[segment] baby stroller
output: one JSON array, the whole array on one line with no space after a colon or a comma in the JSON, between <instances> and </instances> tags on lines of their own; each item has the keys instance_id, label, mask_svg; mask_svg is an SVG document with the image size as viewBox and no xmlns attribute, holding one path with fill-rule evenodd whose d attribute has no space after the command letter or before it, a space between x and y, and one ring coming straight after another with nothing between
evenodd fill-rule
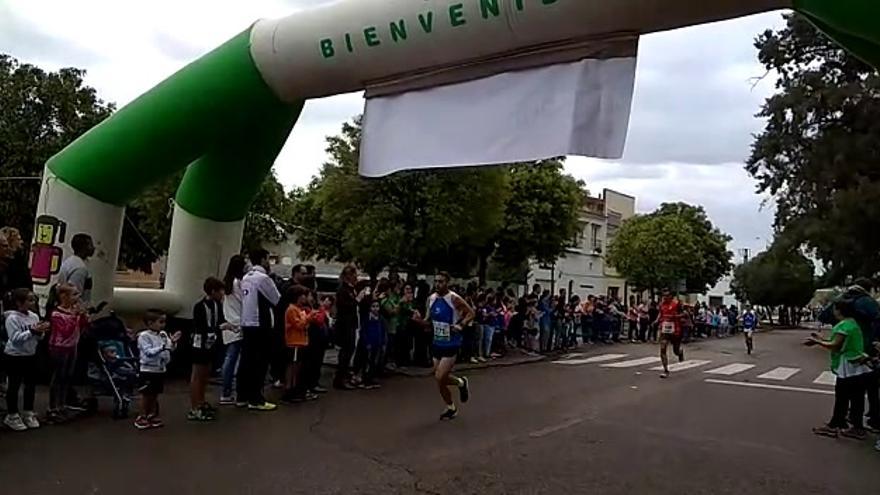
<instances>
[{"instance_id":1,"label":"baby stroller","mask_svg":"<svg viewBox=\"0 0 880 495\"><path fill-rule=\"evenodd\" d=\"M94 396L108 396L113 398L114 404L113 415L114 419L123 419L128 417L129 408L137 381L137 359L134 355L133 343L122 320L112 313L107 316L94 321L91 326L90 337L92 343L87 375L89 384ZM89 409L93 412L97 409L97 399L92 399Z\"/></svg>"}]
</instances>

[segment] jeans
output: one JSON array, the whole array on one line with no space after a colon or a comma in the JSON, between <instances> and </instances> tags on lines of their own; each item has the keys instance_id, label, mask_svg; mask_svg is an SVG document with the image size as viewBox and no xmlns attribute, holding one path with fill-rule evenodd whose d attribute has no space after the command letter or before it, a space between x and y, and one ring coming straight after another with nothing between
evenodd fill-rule
<instances>
[{"instance_id":1,"label":"jeans","mask_svg":"<svg viewBox=\"0 0 880 495\"><path fill-rule=\"evenodd\" d=\"M38 370L36 356L16 356L4 355L3 359L8 378L8 383L6 395L7 410L8 414L19 414L19 409L18 398L20 386L24 385L23 394L23 410L28 412L33 411L34 407L35 393Z\"/></svg>"},{"instance_id":2,"label":"jeans","mask_svg":"<svg viewBox=\"0 0 880 495\"><path fill-rule=\"evenodd\" d=\"M485 325L477 324L479 325L475 325L474 338L472 344L474 351L473 356L483 357L483 345L482 345Z\"/></svg>"},{"instance_id":3,"label":"jeans","mask_svg":"<svg viewBox=\"0 0 880 495\"><path fill-rule=\"evenodd\" d=\"M552 338L552 323L548 320L542 319L540 322L540 333L539 350L542 352L546 352L550 350L550 345Z\"/></svg>"},{"instance_id":4,"label":"jeans","mask_svg":"<svg viewBox=\"0 0 880 495\"><path fill-rule=\"evenodd\" d=\"M863 428L864 401L866 386L869 379L869 375L865 374L852 377L842 378L838 377L835 386L835 399L833 412L833 416L829 424L830 427L839 428L846 428L848 424L853 428L858 429Z\"/></svg>"},{"instance_id":5,"label":"jeans","mask_svg":"<svg viewBox=\"0 0 880 495\"><path fill-rule=\"evenodd\" d=\"M67 398L72 385L76 363L76 347L68 350L50 350L50 357L52 365L52 375L50 383L49 400L49 409L54 410L59 409L67 404Z\"/></svg>"},{"instance_id":6,"label":"jeans","mask_svg":"<svg viewBox=\"0 0 880 495\"><path fill-rule=\"evenodd\" d=\"M492 346L493 338L495 331L495 327L491 325L484 325L482 332L482 343L481 341L482 349L482 356L487 357L491 355L492 351Z\"/></svg>"},{"instance_id":7,"label":"jeans","mask_svg":"<svg viewBox=\"0 0 880 495\"><path fill-rule=\"evenodd\" d=\"M232 395L234 380L239 367L239 359L242 347L242 340L227 344L225 357L222 368L222 397L231 397Z\"/></svg>"},{"instance_id":8,"label":"jeans","mask_svg":"<svg viewBox=\"0 0 880 495\"><path fill-rule=\"evenodd\" d=\"M263 386L268 369L272 342L272 328L242 327L243 337L239 370L237 378L237 401L246 402L252 405L259 405L265 402L263 394Z\"/></svg>"}]
</instances>

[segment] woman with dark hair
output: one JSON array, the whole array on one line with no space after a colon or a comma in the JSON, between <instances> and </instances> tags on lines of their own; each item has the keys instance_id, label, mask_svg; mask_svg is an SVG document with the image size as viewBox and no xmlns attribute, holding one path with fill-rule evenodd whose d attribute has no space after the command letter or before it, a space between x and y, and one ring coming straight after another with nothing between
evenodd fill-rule
<instances>
[{"instance_id":1,"label":"woman with dark hair","mask_svg":"<svg viewBox=\"0 0 880 495\"><path fill-rule=\"evenodd\" d=\"M236 401L232 394L232 390L238 366L242 343L241 322L242 294L240 283L245 273L246 265L244 256L234 255L230 260L223 280L225 291L223 303L223 314L226 321L221 326L223 343L226 347L224 363L222 369L222 391L220 401L220 405L234 405Z\"/></svg>"},{"instance_id":2,"label":"woman with dark hair","mask_svg":"<svg viewBox=\"0 0 880 495\"><path fill-rule=\"evenodd\" d=\"M835 438L839 435L857 439L864 439L867 435L863 424L864 400L868 377L872 370L866 364L867 356L861 329L855 319L856 312L851 300L840 300L833 305L834 315L838 322L833 328L829 339L825 340L815 333L804 344L808 346L820 346L830 352L830 367L836 378L833 415L829 424L812 429L815 434Z\"/></svg>"}]
</instances>

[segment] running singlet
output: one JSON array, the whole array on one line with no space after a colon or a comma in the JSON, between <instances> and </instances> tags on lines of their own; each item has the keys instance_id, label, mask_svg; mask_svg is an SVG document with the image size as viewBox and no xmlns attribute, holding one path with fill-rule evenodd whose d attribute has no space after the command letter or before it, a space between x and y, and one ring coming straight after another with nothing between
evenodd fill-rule
<instances>
[{"instance_id":1,"label":"running singlet","mask_svg":"<svg viewBox=\"0 0 880 495\"><path fill-rule=\"evenodd\" d=\"M669 302L662 302L660 306L660 320L659 325L661 334L666 335L674 335L680 332L679 316L680 312L680 304L676 299Z\"/></svg>"},{"instance_id":2,"label":"running singlet","mask_svg":"<svg viewBox=\"0 0 880 495\"><path fill-rule=\"evenodd\" d=\"M744 329L749 330L753 330L756 326L756 317L754 313L749 312L743 315L743 325Z\"/></svg>"},{"instance_id":3,"label":"running singlet","mask_svg":"<svg viewBox=\"0 0 880 495\"><path fill-rule=\"evenodd\" d=\"M450 348L460 347L462 344L462 336L461 332L455 332L451 329L456 320L456 311L453 304L453 294L451 292L442 297L436 294L432 295L429 301L429 314L433 329L433 345L437 347Z\"/></svg>"}]
</instances>

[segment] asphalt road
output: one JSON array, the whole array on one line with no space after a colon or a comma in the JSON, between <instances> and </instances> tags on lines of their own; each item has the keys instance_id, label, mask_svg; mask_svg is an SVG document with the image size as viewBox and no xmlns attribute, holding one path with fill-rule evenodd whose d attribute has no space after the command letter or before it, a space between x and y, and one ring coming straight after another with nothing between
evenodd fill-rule
<instances>
[{"instance_id":1,"label":"asphalt road","mask_svg":"<svg viewBox=\"0 0 880 495\"><path fill-rule=\"evenodd\" d=\"M880 453L872 451L872 442L818 438L809 429L829 419L833 398L830 385L813 383L827 367L824 353L798 345L808 333L789 331L757 335L757 354L746 357L740 338L702 342L687 347L687 359L695 366L661 381L651 362L626 368L619 363L657 355L655 346L629 344L585 349L559 363L549 362L469 372L474 395L454 422L440 423L441 402L430 379L397 377L387 380L381 391L333 392L317 402L286 407L269 414L224 409L216 424L188 424L184 417L187 397L182 389L161 398L166 428L138 433L129 423L98 417L24 433L0 432L0 488L15 495L138 494L394 494L398 493L481 494L720 494L783 495L877 493L880 488ZM728 375L707 372L735 363L754 367ZM599 356L600 361L569 364Z\"/></svg>"}]
</instances>

